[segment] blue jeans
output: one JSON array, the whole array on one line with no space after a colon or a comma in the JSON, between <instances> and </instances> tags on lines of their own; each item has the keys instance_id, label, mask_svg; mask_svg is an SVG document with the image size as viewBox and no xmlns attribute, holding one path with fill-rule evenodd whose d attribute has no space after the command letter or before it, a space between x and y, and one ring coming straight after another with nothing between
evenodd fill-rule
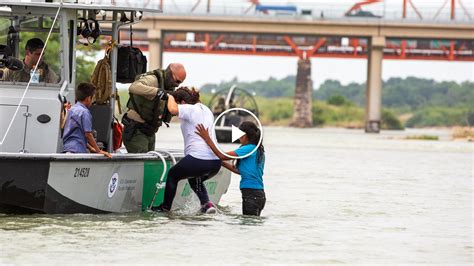
<instances>
[{"instance_id":1,"label":"blue jeans","mask_svg":"<svg viewBox=\"0 0 474 266\"><path fill-rule=\"evenodd\" d=\"M164 200L162 207L167 210L171 210L172 203L176 193L178 182L183 179L188 179L189 184L198 197L202 205L209 202L209 198L208 193L203 183L206 180L216 175L220 169L221 165L221 160L204 160L195 158L190 155L187 155L174 166L170 170L166 182Z\"/></svg>"}]
</instances>

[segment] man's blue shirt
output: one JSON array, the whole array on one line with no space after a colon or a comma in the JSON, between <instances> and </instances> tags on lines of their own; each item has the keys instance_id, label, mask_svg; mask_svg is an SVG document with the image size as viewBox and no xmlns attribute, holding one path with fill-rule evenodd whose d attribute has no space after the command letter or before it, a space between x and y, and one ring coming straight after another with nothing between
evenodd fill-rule
<instances>
[{"instance_id":1,"label":"man's blue shirt","mask_svg":"<svg viewBox=\"0 0 474 266\"><path fill-rule=\"evenodd\" d=\"M92 116L88 108L80 102L77 102L69 111L67 117L65 125L63 137L64 149L65 152L78 153L88 153L87 146L87 140L85 136L85 132L92 132Z\"/></svg>"},{"instance_id":2,"label":"man's blue shirt","mask_svg":"<svg viewBox=\"0 0 474 266\"><path fill-rule=\"evenodd\" d=\"M240 160L238 167L241 177L240 185L240 189L248 188L255 189L264 189L263 181L264 161L264 156L259 164L257 161L259 151L257 150L249 156L245 158ZM256 145L252 144L247 144L239 147L235 152L238 156L243 156L248 154L255 149Z\"/></svg>"}]
</instances>

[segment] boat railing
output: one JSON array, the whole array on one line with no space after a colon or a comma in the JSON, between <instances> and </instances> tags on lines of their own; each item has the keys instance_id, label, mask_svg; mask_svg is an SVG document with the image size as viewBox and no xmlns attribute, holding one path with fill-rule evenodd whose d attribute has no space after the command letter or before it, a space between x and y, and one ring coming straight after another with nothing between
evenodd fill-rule
<instances>
[{"instance_id":1,"label":"boat railing","mask_svg":"<svg viewBox=\"0 0 474 266\"><path fill-rule=\"evenodd\" d=\"M184 157L183 156L182 152L171 150L159 150L152 153L154 154L146 153L114 153L112 158L108 158L100 154L68 153L20 153L0 152L0 160L7 159L41 160L60 161L70 160L77 161L106 160L112 161L121 160L156 160L158 156L162 156L165 161L170 161L174 165L176 162L176 158Z\"/></svg>"}]
</instances>

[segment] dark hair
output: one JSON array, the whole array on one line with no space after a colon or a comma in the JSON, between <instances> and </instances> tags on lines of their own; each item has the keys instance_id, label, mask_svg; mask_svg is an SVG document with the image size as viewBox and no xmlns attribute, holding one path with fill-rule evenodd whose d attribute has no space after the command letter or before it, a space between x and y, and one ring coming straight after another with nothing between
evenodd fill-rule
<instances>
[{"instance_id":1,"label":"dark hair","mask_svg":"<svg viewBox=\"0 0 474 266\"><path fill-rule=\"evenodd\" d=\"M34 52L35 50L44 48L45 44L44 43L41 39L37 38L33 38L29 40L28 40L25 47L25 50L27 50L31 52Z\"/></svg>"},{"instance_id":2,"label":"dark hair","mask_svg":"<svg viewBox=\"0 0 474 266\"><path fill-rule=\"evenodd\" d=\"M77 88L76 91L76 98L78 101L82 101L86 99L87 97L92 96L94 95L96 88L93 84L89 83L80 83Z\"/></svg>"},{"instance_id":3,"label":"dark hair","mask_svg":"<svg viewBox=\"0 0 474 266\"><path fill-rule=\"evenodd\" d=\"M193 87L191 89L187 87L181 87L172 93L172 94L178 104L182 101L183 101L188 104L195 104L199 102L200 102L200 96L198 91Z\"/></svg>"},{"instance_id":4,"label":"dark hair","mask_svg":"<svg viewBox=\"0 0 474 266\"><path fill-rule=\"evenodd\" d=\"M245 132L250 144L258 145L258 143L260 139L261 133L261 131L254 122L246 121L239 126L239 129L244 132ZM265 156L265 152L263 144L263 138L262 141L258 147L257 152L257 163L259 163L263 160ZM239 164L240 160L237 160L237 165Z\"/></svg>"}]
</instances>

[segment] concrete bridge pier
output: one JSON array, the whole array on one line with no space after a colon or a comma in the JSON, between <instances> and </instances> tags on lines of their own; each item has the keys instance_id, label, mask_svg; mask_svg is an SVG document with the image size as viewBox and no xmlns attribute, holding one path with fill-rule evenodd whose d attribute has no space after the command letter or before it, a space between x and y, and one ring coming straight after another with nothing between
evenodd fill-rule
<instances>
[{"instance_id":1,"label":"concrete bridge pier","mask_svg":"<svg viewBox=\"0 0 474 266\"><path fill-rule=\"evenodd\" d=\"M149 29L148 28L147 35L149 43L149 48L148 65L147 67L149 71L152 70L157 69L162 67L162 43L161 38L162 40L162 35L161 30Z\"/></svg>"},{"instance_id":2,"label":"concrete bridge pier","mask_svg":"<svg viewBox=\"0 0 474 266\"><path fill-rule=\"evenodd\" d=\"M381 113L382 91L382 69L383 49L385 45L385 37L381 36L373 36L369 42L368 66L367 73L366 101L365 120L365 132L370 133L379 133L381 124Z\"/></svg>"},{"instance_id":3,"label":"concrete bridge pier","mask_svg":"<svg viewBox=\"0 0 474 266\"><path fill-rule=\"evenodd\" d=\"M311 63L310 59L299 59L296 80L296 87L294 99L294 111L292 121L290 126L302 128L313 127L312 114L312 89L313 91L311 76Z\"/></svg>"}]
</instances>

